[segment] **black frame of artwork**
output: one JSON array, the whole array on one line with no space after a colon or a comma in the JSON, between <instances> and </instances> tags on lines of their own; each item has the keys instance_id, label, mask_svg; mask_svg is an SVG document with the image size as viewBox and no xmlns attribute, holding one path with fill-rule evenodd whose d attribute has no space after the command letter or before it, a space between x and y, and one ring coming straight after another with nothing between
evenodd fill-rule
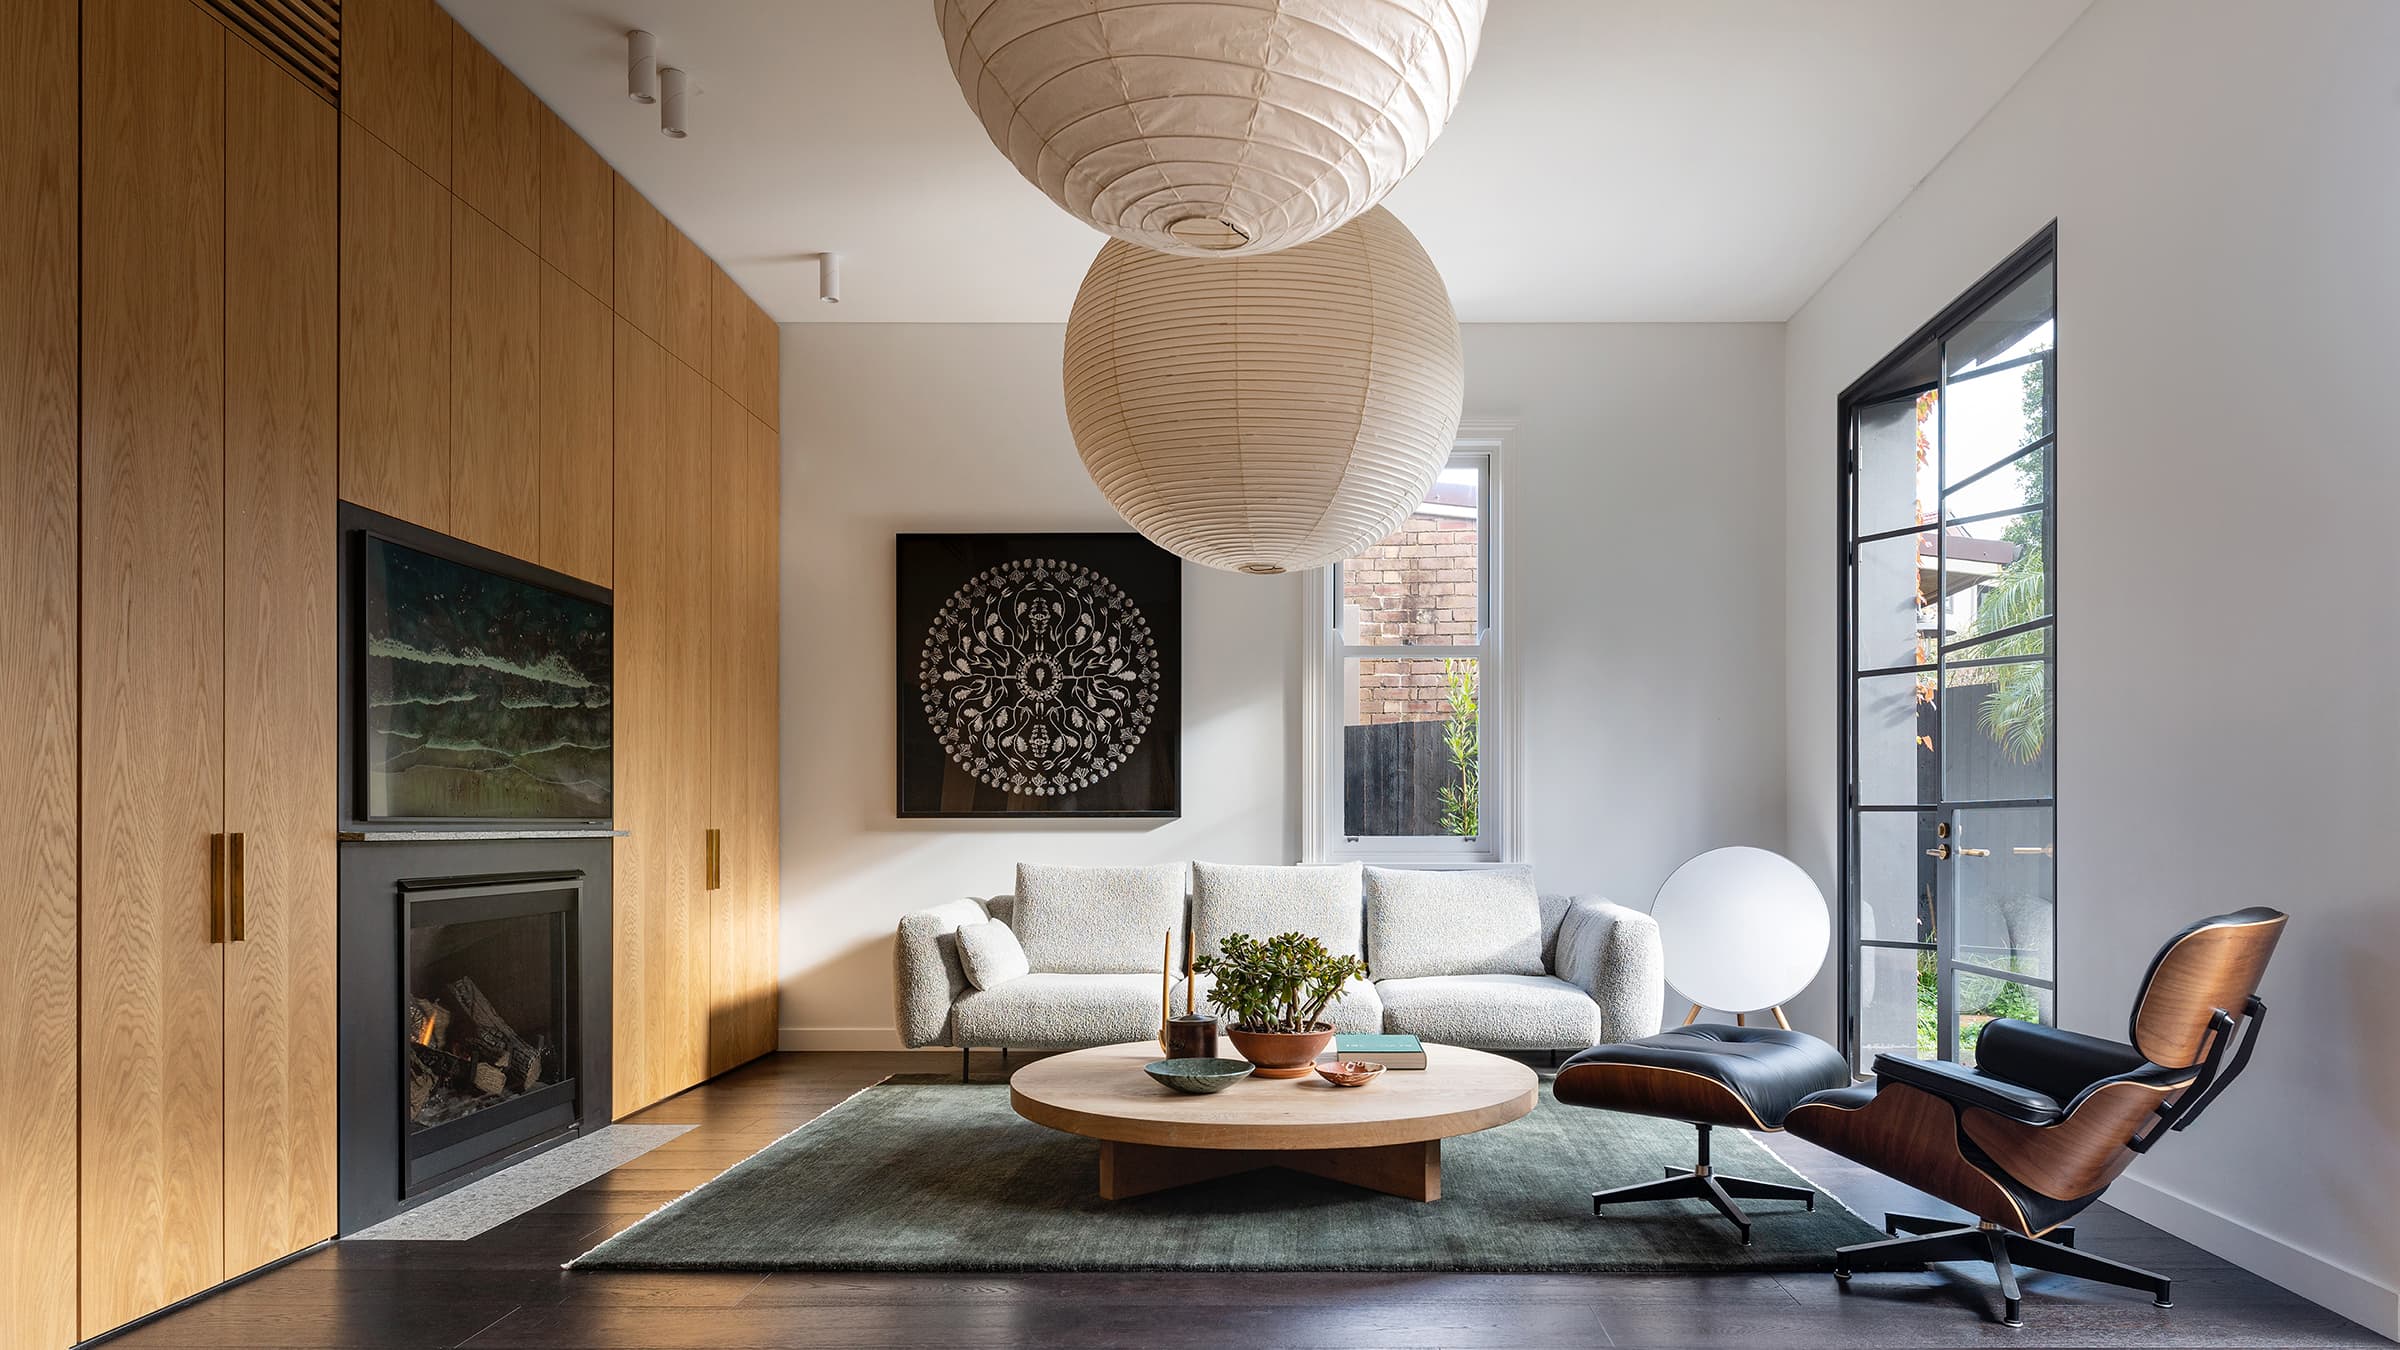
<instances>
[{"instance_id":1,"label":"black frame of artwork","mask_svg":"<svg viewBox=\"0 0 2400 1350\"><path fill-rule=\"evenodd\" d=\"M465 824L498 831L610 826L611 816L562 817L379 815L371 812L367 745L369 741L365 641L369 539L379 540L512 581L593 603L609 611L612 682L614 661L613 593L610 589L346 502L340 505L338 528L342 589L339 642L341 778L345 785L341 828L453 830ZM612 750L611 802L614 785Z\"/></svg>"},{"instance_id":2,"label":"black frame of artwork","mask_svg":"<svg viewBox=\"0 0 2400 1350\"><path fill-rule=\"evenodd\" d=\"M1072 819L1081 818L1179 818L1182 657L1182 560L1132 531L1098 532L895 535L896 735L896 809L900 818ZM918 677L928 635L947 602L972 580L994 567L1046 559L1090 569L1114 585L1141 617L1154 648L1159 676L1156 703L1142 737L1120 765L1089 786L1053 796L1013 793L979 779L952 757L922 706Z\"/></svg>"}]
</instances>

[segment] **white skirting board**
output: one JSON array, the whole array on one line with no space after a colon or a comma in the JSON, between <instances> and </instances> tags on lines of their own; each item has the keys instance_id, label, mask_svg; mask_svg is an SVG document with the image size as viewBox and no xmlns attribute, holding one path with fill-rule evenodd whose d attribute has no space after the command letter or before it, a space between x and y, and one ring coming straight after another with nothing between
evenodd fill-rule
<instances>
[{"instance_id":1,"label":"white skirting board","mask_svg":"<svg viewBox=\"0 0 2400 1350\"><path fill-rule=\"evenodd\" d=\"M2200 1204L2134 1177L2120 1177L2107 1192L2105 1202L2384 1336L2400 1340L2400 1291L2366 1274L2238 1222Z\"/></svg>"}]
</instances>

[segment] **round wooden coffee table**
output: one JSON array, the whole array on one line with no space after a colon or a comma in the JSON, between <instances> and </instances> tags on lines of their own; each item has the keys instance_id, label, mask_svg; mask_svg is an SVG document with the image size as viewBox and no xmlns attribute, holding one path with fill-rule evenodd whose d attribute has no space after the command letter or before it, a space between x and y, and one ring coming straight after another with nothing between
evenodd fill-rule
<instances>
[{"instance_id":1,"label":"round wooden coffee table","mask_svg":"<svg viewBox=\"0 0 2400 1350\"><path fill-rule=\"evenodd\" d=\"M1154 1040L1085 1049L1047 1058L1018 1069L1010 1080L1011 1106L1028 1121L1101 1141L1099 1188L1103 1199L1121 1199L1259 1168L1279 1166L1419 1201L1440 1199L1440 1140L1505 1124L1529 1114L1540 1082L1531 1068L1498 1055L1428 1043L1426 1070L1389 1070L1364 1088L1337 1088L1316 1076L1285 1080L1245 1079L1214 1095L1177 1094L1147 1077L1141 1066L1163 1057Z\"/></svg>"}]
</instances>

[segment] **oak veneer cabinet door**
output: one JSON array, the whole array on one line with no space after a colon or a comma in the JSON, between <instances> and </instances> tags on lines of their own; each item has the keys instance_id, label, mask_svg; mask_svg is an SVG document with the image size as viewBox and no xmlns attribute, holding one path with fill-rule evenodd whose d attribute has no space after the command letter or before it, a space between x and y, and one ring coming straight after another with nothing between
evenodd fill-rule
<instances>
[{"instance_id":1,"label":"oak veneer cabinet door","mask_svg":"<svg viewBox=\"0 0 2400 1350\"><path fill-rule=\"evenodd\" d=\"M666 342L669 352L705 378L712 377L710 308L712 299L712 279L719 270L691 239L670 225L666 230L668 267Z\"/></svg>"},{"instance_id":2,"label":"oak veneer cabinet door","mask_svg":"<svg viewBox=\"0 0 2400 1350\"><path fill-rule=\"evenodd\" d=\"M540 547L535 559L543 565L605 586L611 583L613 517L612 332L615 321L606 303L546 263L541 265L538 368L539 414Z\"/></svg>"},{"instance_id":3,"label":"oak veneer cabinet door","mask_svg":"<svg viewBox=\"0 0 2400 1350\"><path fill-rule=\"evenodd\" d=\"M651 913L654 952L672 946L678 962L676 980L652 1006L653 1044L663 1052L653 1059L655 1094L663 1097L708 1078L708 1015L712 960L706 836L711 799L710 678L712 637L710 512L714 489L710 474L711 406L717 392L696 370L668 357L668 470L659 483L661 531L652 557L663 566L673 595L665 631L668 702L658 710L671 752L660 769L677 807L671 825L650 856L672 886L678 905Z\"/></svg>"},{"instance_id":4,"label":"oak veneer cabinet door","mask_svg":"<svg viewBox=\"0 0 2400 1350\"><path fill-rule=\"evenodd\" d=\"M673 232L663 215L620 176L613 176L613 310L662 349L669 346L668 320L671 262L669 236Z\"/></svg>"},{"instance_id":5,"label":"oak veneer cabinet door","mask_svg":"<svg viewBox=\"0 0 2400 1350\"><path fill-rule=\"evenodd\" d=\"M241 844L227 933L224 1107L225 1274L238 1275L333 1235L336 1226L335 1083L336 757L335 564L338 307L338 113L243 42L226 43L226 419L225 662L226 828Z\"/></svg>"},{"instance_id":6,"label":"oak veneer cabinet door","mask_svg":"<svg viewBox=\"0 0 2400 1350\"><path fill-rule=\"evenodd\" d=\"M77 1151L77 339L78 0L29 0L0 31L0 63L23 84L11 131L0 142L0 319L0 500L0 688L8 691L8 714L0 722L0 925L0 1094L0 1345L51 1348L76 1341Z\"/></svg>"},{"instance_id":7,"label":"oak veneer cabinet door","mask_svg":"<svg viewBox=\"0 0 2400 1350\"><path fill-rule=\"evenodd\" d=\"M749 334L745 346L747 361L743 383L750 409L771 429L779 427L780 383L779 326L758 306L752 302L748 307Z\"/></svg>"},{"instance_id":8,"label":"oak veneer cabinet door","mask_svg":"<svg viewBox=\"0 0 2400 1350\"><path fill-rule=\"evenodd\" d=\"M720 1073L776 1048L777 797L777 446L773 432L724 391L714 393L712 420L711 826L718 838L711 901L710 1073Z\"/></svg>"},{"instance_id":9,"label":"oak veneer cabinet door","mask_svg":"<svg viewBox=\"0 0 2400 1350\"><path fill-rule=\"evenodd\" d=\"M704 879L708 742L706 660L708 385L620 317L615 330L614 518L616 822L630 834L617 841L613 882L616 1108L622 1116L705 1077L708 939Z\"/></svg>"},{"instance_id":10,"label":"oak veneer cabinet door","mask_svg":"<svg viewBox=\"0 0 2400 1350\"><path fill-rule=\"evenodd\" d=\"M452 181L454 46L464 36L435 0L344 0L342 7L342 108L345 114L445 187Z\"/></svg>"},{"instance_id":11,"label":"oak veneer cabinet door","mask_svg":"<svg viewBox=\"0 0 2400 1350\"><path fill-rule=\"evenodd\" d=\"M539 101L500 61L462 29L453 28L452 121L452 189L456 196L529 248L540 247Z\"/></svg>"},{"instance_id":12,"label":"oak veneer cabinet door","mask_svg":"<svg viewBox=\"0 0 2400 1350\"><path fill-rule=\"evenodd\" d=\"M733 394L741 405L771 429L777 424L778 328L721 269L712 269L711 316L713 379L720 387Z\"/></svg>"},{"instance_id":13,"label":"oak veneer cabinet door","mask_svg":"<svg viewBox=\"0 0 2400 1350\"><path fill-rule=\"evenodd\" d=\"M83 8L81 805L81 1332L89 1337L215 1284L224 1277L223 1110L224 965L213 886L224 817L225 273L224 32L191 5L145 0L87 0Z\"/></svg>"},{"instance_id":14,"label":"oak veneer cabinet door","mask_svg":"<svg viewBox=\"0 0 2400 1350\"><path fill-rule=\"evenodd\" d=\"M340 485L343 499L437 530L451 530L451 305L450 240L454 200L446 189L372 134L346 119L342 131Z\"/></svg>"},{"instance_id":15,"label":"oak veneer cabinet door","mask_svg":"<svg viewBox=\"0 0 2400 1350\"><path fill-rule=\"evenodd\" d=\"M721 268L712 268L710 300L711 368L718 386L734 396L741 406L755 413L757 409L749 408L751 395L746 385L750 358L748 346L752 333L749 316L750 300Z\"/></svg>"},{"instance_id":16,"label":"oak veneer cabinet door","mask_svg":"<svg viewBox=\"0 0 2400 1350\"><path fill-rule=\"evenodd\" d=\"M541 540L540 447L537 363L542 263L533 251L464 203L453 198L451 234L451 391L453 412L450 443L449 534L520 559L537 556Z\"/></svg>"},{"instance_id":17,"label":"oak veneer cabinet door","mask_svg":"<svg viewBox=\"0 0 2400 1350\"><path fill-rule=\"evenodd\" d=\"M613 303L613 201L617 178L605 161L552 111L536 103L540 206L540 250L545 260L604 303Z\"/></svg>"}]
</instances>

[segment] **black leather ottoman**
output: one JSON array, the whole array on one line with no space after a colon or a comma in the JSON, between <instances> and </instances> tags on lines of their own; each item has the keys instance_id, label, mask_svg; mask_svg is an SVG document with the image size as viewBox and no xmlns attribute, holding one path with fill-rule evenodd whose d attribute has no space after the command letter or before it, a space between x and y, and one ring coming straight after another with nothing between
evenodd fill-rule
<instances>
[{"instance_id":1,"label":"black leather ottoman","mask_svg":"<svg viewBox=\"0 0 2400 1350\"><path fill-rule=\"evenodd\" d=\"M1700 1024L1680 1027L1642 1040L1594 1046L1571 1057L1557 1072L1552 1092L1560 1103L1684 1120L1698 1130L1697 1161L1691 1170L1670 1169L1667 1179L1597 1192L1592 1196L1596 1215L1606 1204L1675 1199L1706 1199L1738 1227L1745 1245L1751 1241L1751 1220L1736 1199L1798 1199L1814 1210L1814 1190L1718 1174L1710 1168L1710 1131L1715 1125L1779 1132L1786 1113L1808 1094L1851 1083L1847 1062L1833 1047L1813 1037L1777 1028Z\"/></svg>"}]
</instances>

